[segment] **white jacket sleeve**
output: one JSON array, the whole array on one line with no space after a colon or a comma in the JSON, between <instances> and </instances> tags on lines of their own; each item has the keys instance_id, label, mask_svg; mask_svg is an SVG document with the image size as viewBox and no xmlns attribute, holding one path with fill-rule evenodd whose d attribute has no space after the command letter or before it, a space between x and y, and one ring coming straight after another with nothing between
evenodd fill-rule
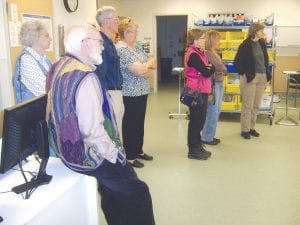
<instances>
[{"instance_id":1,"label":"white jacket sleeve","mask_svg":"<svg viewBox=\"0 0 300 225\"><path fill-rule=\"evenodd\" d=\"M76 113L78 118L79 128L86 148L93 147L97 149L102 156L110 162L115 163L117 158L118 150L115 145L110 138L105 129L103 124L104 122L104 118L102 110L103 97L100 89L99 88L99 82L95 74L91 73L84 78L81 82L77 90L76 97Z\"/></svg>"}]
</instances>

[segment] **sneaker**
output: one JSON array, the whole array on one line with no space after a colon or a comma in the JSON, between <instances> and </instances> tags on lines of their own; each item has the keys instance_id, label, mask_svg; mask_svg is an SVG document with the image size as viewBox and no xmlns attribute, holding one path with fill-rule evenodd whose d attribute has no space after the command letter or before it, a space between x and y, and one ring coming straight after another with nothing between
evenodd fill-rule
<instances>
[{"instance_id":1,"label":"sneaker","mask_svg":"<svg viewBox=\"0 0 300 225\"><path fill-rule=\"evenodd\" d=\"M260 135L256 130L252 129L250 129L249 133L250 135L255 137L259 137Z\"/></svg>"},{"instance_id":2,"label":"sneaker","mask_svg":"<svg viewBox=\"0 0 300 225\"><path fill-rule=\"evenodd\" d=\"M211 152L207 151L203 149L197 151L191 152L188 153L188 158L191 159L202 160L206 160L211 156Z\"/></svg>"},{"instance_id":3,"label":"sneaker","mask_svg":"<svg viewBox=\"0 0 300 225\"><path fill-rule=\"evenodd\" d=\"M245 138L246 139L251 139L251 137L250 132L246 132L242 131L241 134L241 136Z\"/></svg>"}]
</instances>

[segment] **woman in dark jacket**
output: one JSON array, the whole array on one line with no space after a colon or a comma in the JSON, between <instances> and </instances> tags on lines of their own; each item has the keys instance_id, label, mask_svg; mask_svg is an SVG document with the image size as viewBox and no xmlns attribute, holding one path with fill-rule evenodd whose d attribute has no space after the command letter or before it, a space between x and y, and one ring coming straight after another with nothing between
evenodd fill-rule
<instances>
[{"instance_id":1,"label":"woman in dark jacket","mask_svg":"<svg viewBox=\"0 0 300 225\"><path fill-rule=\"evenodd\" d=\"M252 137L250 136L259 137L260 134L254 129L256 122L257 115L260 106L261 100L266 83L271 80L271 74L268 70L269 61L265 42L264 25L257 22L255 22L250 25L249 30L249 35L247 39L240 45L236 56L234 62L234 64L240 75L240 87L242 100L241 123L241 136L249 140Z\"/></svg>"}]
</instances>

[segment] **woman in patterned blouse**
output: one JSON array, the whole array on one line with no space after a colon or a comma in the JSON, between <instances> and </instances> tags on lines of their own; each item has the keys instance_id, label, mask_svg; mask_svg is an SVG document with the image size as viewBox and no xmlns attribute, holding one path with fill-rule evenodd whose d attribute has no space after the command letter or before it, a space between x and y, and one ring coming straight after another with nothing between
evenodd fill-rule
<instances>
[{"instance_id":1,"label":"woman in patterned blouse","mask_svg":"<svg viewBox=\"0 0 300 225\"><path fill-rule=\"evenodd\" d=\"M48 49L52 40L45 26L41 23L33 20L34 21L29 21L22 24L20 34L20 40L24 47L16 61L15 69L14 74L14 88L16 100L17 103L45 94L45 87L46 77L49 71L51 66L51 62L45 54L46 49Z\"/></svg>"},{"instance_id":2,"label":"woman in patterned blouse","mask_svg":"<svg viewBox=\"0 0 300 225\"><path fill-rule=\"evenodd\" d=\"M119 24L119 29L120 40L116 45L117 50L120 57L120 61L121 73L123 77L123 84L122 88L124 105L125 109L122 128L123 138L123 143L126 153L127 162L134 167L141 168L145 165L139 160L141 159L151 161L153 157L143 152L144 124L147 101L147 97L150 92L150 87L148 79L152 74L153 70L155 69L156 61L145 53L142 48L136 45L137 33L137 25L131 18L123 18Z\"/></svg>"}]
</instances>

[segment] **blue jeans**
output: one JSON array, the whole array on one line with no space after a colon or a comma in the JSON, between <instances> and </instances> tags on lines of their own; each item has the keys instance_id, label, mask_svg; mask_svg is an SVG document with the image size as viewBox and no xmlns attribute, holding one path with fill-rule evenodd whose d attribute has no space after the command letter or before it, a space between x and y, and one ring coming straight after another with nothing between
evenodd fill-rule
<instances>
[{"instance_id":1,"label":"blue jeans","mask_svg":"<svg viewBox=\"0 0 300 225\"><path fill-rule=\"evenodd\" d=\"M214 100L209 103L208 104L206 118L202 133L202 141L209 142L213 141L213 139L216 133L216 130L217 124L221 110L221 106L222 102L224 88L223 86L223 82L215 82L214 89Z\"/></svg>"}]
</instances>

